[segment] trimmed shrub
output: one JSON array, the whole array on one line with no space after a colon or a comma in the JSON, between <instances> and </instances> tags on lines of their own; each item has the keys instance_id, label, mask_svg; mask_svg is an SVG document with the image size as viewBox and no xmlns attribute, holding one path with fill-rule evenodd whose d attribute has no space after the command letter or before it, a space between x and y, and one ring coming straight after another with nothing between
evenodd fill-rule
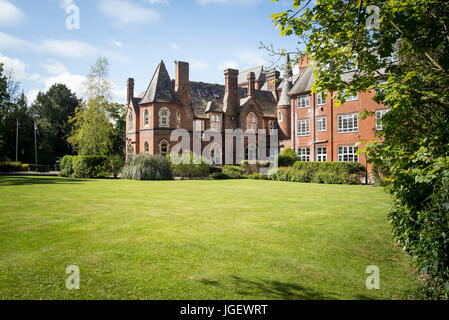
<instances>
[{"instance_id":1,"label":"trimmed shrub","mask_svg":"<svg viewBox=\"0 0 449 320\"><path fill-rule=\"evenodd\" d=\"M149 155L139 154L134 156L133 156L132 160L122 169L122 178L126 179L139 180L172 180L173 178L172 169L170 161L165 157L158 155L153 156Z\"/></svg>"},{"instance_id":2,"label":"trimmed shrub","mask_svg":"<svg viewBox=\"0 0 449 320\"><path fill-rule=\"evenodd\" d=\"M227 165L223 167L222 172L225 175L229 176L230 179L246 179L247 177L243 168L238 166L233 166Z\"/></svg>"},{"instance_id":3,"label":"trimmed shrub","mask_svg":"<svg viewBox=\"0 0 449 320\"><path fill-rule=\"evenodd\" d=\"M315 174L312 181L313 183L332 184L343 184L346 182L345 181L340 175L335 172L327 171L320 171Z\"/></svg>"},{"instance_id":4,"label":"trimmed shrub","mask_svg":"<svg viewBox=\"0 0 449 320\"><path fill-rule=\"evenodd\" d=\"M281 167L289 167L293 166L296 161L298 160L298 156L294 150L292 148L288 147L289 148L285 148L279 155L277 160L278 162L278 166Z\"/></svg>"},{"instance_id":5,"label":"trimmed shrub","mask_svg":"<svg viewBox=\"0 0 449 320\"><path fill-rule=\"evenodd\" d=\"M307 171L313 182L320 183L328 183L323 181L324 178L327 181L339 181L338 184L361 184L362 179L365 174L365 167L362 163L344 162L304 162L298 161L292 166L298 170L303 170ZM324 173L316 178L314 177L319 173Z\"/></svg>"},{"instance_id":6,"label":"trimmed shrub","mask_svg":"<svg viewBox=\"0 0 449 320\"><path fill-rule=\"evenodd\" d=\"M73 160L74 156L69 155L65 155L60 162L60 173L59 175L63 177L69 177L73 175Z\"/></svg>"},{"instance_id":7,"label":"trimmed shrub","mask_svg":"<svg viewBox=\"0 0 449 320\"><path fill-rule=\"evenodd\" d=\"M209 166L204 160L204 159L191 152L190 153L186 152L182 157L183 163L177 164L172 164L173 176L185 178L186 177L190 178L197 177L207 177L209 174ZM200 162L199 164L195 164L195 162Z\"/></svg>"},{"instance_id":8,"label":"trimmed shrub","mask_svg":"<svg viewBox=\"0 0 449 320\"><path fill-rule=\"evenodd\" d=\"M109 174L110 174L115 178L117 178L120 172L124 165L124 161L123 158L119 155L114 155L109 158Z\"/></svg>"},{"instance_id":9,"label":"trimmed shrub","mask_svg":"<svg viewBox=\"0 0 449 320\"><path fill-rule=\"evenodd\" d=\"M102 178L106 177L108 164L108 158L101 156L77 156L73 158L72 162L73 168L73 176L76 178Z\"/></svg>"}]
</instances>

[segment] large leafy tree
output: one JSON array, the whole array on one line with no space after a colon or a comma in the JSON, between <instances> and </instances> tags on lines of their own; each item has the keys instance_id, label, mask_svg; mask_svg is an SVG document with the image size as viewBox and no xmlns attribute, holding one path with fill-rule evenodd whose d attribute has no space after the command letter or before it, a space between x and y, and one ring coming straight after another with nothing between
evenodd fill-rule
<instances>
[{"instance_id":1,"label":"large leafy tree","mask_svg":"<svg viewBox=\"0 0 449 320\"><path fill-rule=\"evenodd\" d=\"M314 91L330 91L337 100L344 101L345 92L352 93L377 89L375 100L389 107L391 111L382 119L383 129L378 137L384 143L366 142L364 150L389 184L387 189L393 197L394 206L389 215L395 238L415 260L425 280L422 292L428 297L449 298L449 2L444 0L380 0L373 2L362 0L317 0L316 4L309 0L293 0L293 9L274 14L272 18L282 35L295 37L299 43L298 59L308 54L318 67ZM350 82L342 76L345 68L357 62L358 71ZM372 116L367 112L363 116Z\"/></svg>"},{"instance_id":2,"label":"large leafy tree","mask_svg":"<svg viewBox=\"0 0 449 320\"><path fill-rule=\"evenodd\" d=\"M67 141L72 128L69 118L74 116L76 108L80 105L80 102L74 93L63 84L55 84L45 92L40 92L37 97L31 108L32 115L35 119L39 129L38 146L40 163L53 164L56 159L73 152L71 146Z\"/></svg>"},{"instance_id":3,"label":"large leafy tree","mask_svg":"<svg viewBox=\"0 0 449 320\"><path fill-rule=\"evenodd\" d=\"M113 126L108 115L108 110L110 110L111 86L111 82L108 78L109 74L109 64L107 59L100 57L92 67L86 82L86 89L87 103L83 103L76 111L75 115L71 120L73 127L72 133L68 140L75 150L82 155L107 155L111 153L112 149L112 138Z\"/></svg>"}]
</instances>

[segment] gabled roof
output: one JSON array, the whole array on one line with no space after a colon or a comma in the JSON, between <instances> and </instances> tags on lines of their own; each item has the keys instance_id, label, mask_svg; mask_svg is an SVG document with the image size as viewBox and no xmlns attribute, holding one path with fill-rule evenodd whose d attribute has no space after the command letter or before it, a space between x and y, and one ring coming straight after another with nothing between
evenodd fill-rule
<instances>
[{"instance_id":1,"label":"gabled roof","mask_svg":"<svg viewBox=\"0 0 449 320\"><path fill-rule=\"evenodd\" d=\"M314 84L315 78L314 72L315 68L313 64L309 64L309 65L303 72L300 77L293 86L293 87L288 93L289 95L293 95L305 93L310 92Z\"/></svg>"},{"instance_id":2,"label":"gabled roof","mask_svg":"<svg viewBox=\"0 0 449 320\"><path fill-rule=\"evenodd\" d=\"M175 92L169 75L166 69L165 65L163 61L161 61L158 66L148 87L140 103L140 104L144 104L156 102L180 102Z\"/></svg>"},{"instance_id":3,"label":"gabled roof","mask_svg":"<svg viewBox=\"0 0 449 320\"><path fill-rule=\"evenodd\" d=\"M248 82L248 81L247 77L249 72L253 72L255 75L256 82L257 81L259 81L262 73L264 72L263 67L264 66L259 66L257 67L239 72L238 81L238 85L244 84Z\"/></svg>"},{"instance_id":4,"label":"gabled roof","mask_svg":"<svg viewBox=\"0 0 449 320\"><path fill-rule=\"evenodd\" d=\"M256 90L253 96L244 98L240 100L240 111L247 105L249 101L254 100L257 105L258 105L262 112L264 117L271 117L276 118L276 100L274 96L271 91Z\"/></svg>"},{"instance_id":5,"label":"gabled roof","mask_svg":"<svg viewBox=\"0 0 449 320\"><path fill-rule=\"evenodd\" d=\"M134 113L138 115L140 113L139 102L142 100L139 98L135 98L134 96L131 101L130 106L134 111Z\"/></svg>"},{"instance_id":6,"label":"gabled roof","mask_svg":"<svg viewBox=\"0 0 449 320\"><path fill-rule=\"evenodd\" d=\"M207 105L205 111L206 113L213 112L223 112L223 110L222 105L218 105L215 101L210 101L206 103L208 104Z\"/></svg>"}]
</instances>

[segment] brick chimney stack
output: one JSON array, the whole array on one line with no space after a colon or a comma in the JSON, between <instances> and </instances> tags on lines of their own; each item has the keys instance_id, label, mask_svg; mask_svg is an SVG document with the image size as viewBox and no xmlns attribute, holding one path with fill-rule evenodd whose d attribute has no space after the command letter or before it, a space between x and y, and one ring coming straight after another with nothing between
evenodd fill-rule
<instances>
[{"instance_id":1,"label":"brick chimney stack","mask_svg":"<svg viewBox=\"0 0 449 320\"><path fill-rule=\"evenodd\" d=\"M224 71L225 77L225 94L223 103L224 105L224 111L227 115L231 117L235 117L240 104L240 98L238 92L238 79L239 71L234 69L227 69Z\"/></svg>"},{"instance_id":2,"label":"brick chimney stack","mask_svg":"<svg viewBox=\"0 0 449 320\"><path fill-rule=\"evenodd\" d=\"M279 80L280 76L280 72L274 69L273 69L269 71L267 75L267 86L269 91L274 91Z\"/></svg>"},{"instance_id":3,"label":"brick chimney stack","mask_svg":"<svg viewBox=\"0 0 449 320\"><path fill-rule=\"evenodd\" d=\"M129 105L131 101L134 96L134 79L132 78L128 78L127 83L127 104Z\"/></svg>"},{"instance_id":4,"label":"brick chimney stack","mask_svg":"<svg viewBox=\"0 0 449 320\"><path fill-rule=\"evenodd\" d=\"M248 96L252 97L255 93L255 76L254 72L249 72L247 76L248 84Z\"/></svg>"},{"instance_id":5,"label":"brick chimney stack","mask_svg":"<svg viewBox=\"0 0 449 320\"><path fill-rule=\"evenodd\" d=\"M189 82L189 63L180 61L175 61L175 91L177 91L182 87L188 86Z\"/></svg>"}]
</instances>

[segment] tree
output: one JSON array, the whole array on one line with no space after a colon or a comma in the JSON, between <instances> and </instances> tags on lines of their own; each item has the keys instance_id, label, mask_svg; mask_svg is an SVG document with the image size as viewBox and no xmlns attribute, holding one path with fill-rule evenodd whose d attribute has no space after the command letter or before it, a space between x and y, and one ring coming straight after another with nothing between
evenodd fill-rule
<instances>
[{"instance_id":1,"label":"tree","mask_svg":"<svg viewBox=\"0 0 449 320\"><path fill-rule=\"evenodd\" d=\"M310 0L294 0L294 9L272 15L274 23L281 31L281 35L297 37L299 46L305 48L298 53L298 58L310 56L317 68L314 92L329 92L339 101L344 101L347 94L376 89L375 100L389 107L390 111L381 120L383 128L378 138L384 141L380 144L374 141L366 142L362 151L366 151L370 160L380 171L389 184L387 188L394 200L394 206L389 215L393 228L393 236L413 258L425 280L423 291L425 297L449 298L449 82L449 2L437 0L380 0L375 2L376 6L369 6L370 2L363 0L320 0L313 6ZM355 64L358 70L349 82L342 75L347 67ZM286 54L285 50L272 50L273 54ZM362 116L373 116L366 112Z\"/></svg>"},{"instance_id":2,"label":"tree","mask_svg":"<svg viewBox=\"0 0 449 320\"><path fill-rule=\"evenodd\" d=\"M111 82L107 78L109 74L109 65L107 59L100 57L92 67L86 82L86 94L88 101L77 109L75 115L70 121L73 125L72 133L68 141L79 154L84 155L108 155L112 149L112 139L111 139L113 127L109 120L107 112L110 110Z\"/></svg>"},{"instance_id":3,"label":"tree","mask_svg":"<svg viewBox=\"0 0 449 320\"><path fill-rule=\"evenodd\" d=\"M37 97L31 108L31 112L37 123L39 130L38 144L39 162L49 164L53 164L58 157L62 157L73 153L71 146L67 141L72 129L72 125L69 121L69 118L74 117L76 108L80 105L80 102L74 93L63 84L55 84L44 93L40 91Z\"/></svg>"}]
</instances>

